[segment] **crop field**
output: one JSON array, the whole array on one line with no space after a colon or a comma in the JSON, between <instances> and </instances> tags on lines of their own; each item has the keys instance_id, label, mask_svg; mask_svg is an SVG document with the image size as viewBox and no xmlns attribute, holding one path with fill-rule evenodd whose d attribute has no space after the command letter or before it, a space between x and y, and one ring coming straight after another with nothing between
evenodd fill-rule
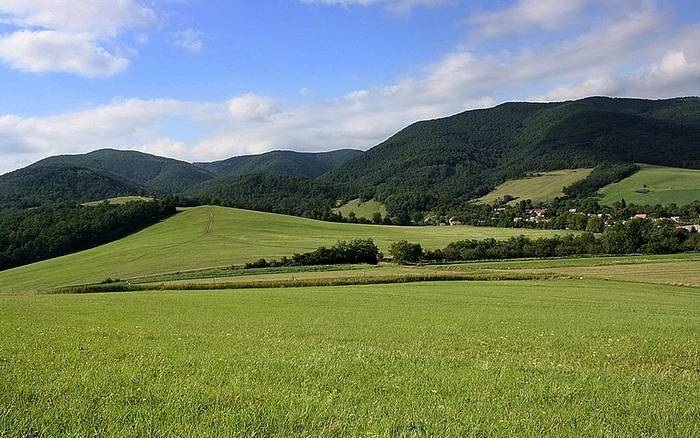
<instances>
[{"instance_id":1,"label":"crop field","mask_svg":"<svg viewBox=\"0 0 700 438\"><path fill-rule=\"evenodd\" d=\"M539 174L520 179L510 180L500 185L490 193L478 199L479 202L486 203L492 203L498 199L508 195L518 199L509 203L511 204L517 203L520 200L530 199L534 202L546 201L550 201L557 197L563 196L563 188L587 177L593 169L569 169L556 171L539 173Z\"/></svg>"},{"instance_id":2,"label":"crop field","mask_svg":"<svg viewBox=\"0 0 700 438\"><path fill-rule=\"evenodd\" d=\"M535 236L552 235L553 231L456 226L452 227L404 227L333 223L282 215L219 207L198 207L186 210L160 223L120 240L89 250L5 271L0 273L0 292L16 291L97 282L110 278L126 278L196 269L242 264L262 257L277 258L295 253L313 250L322 245L332 245L339 240L357 238L372 238L385 251L391 242L404 239L419 242L428 248L441 247L454 240L469 238L505 238L520 234Z\"/></svg>"},{"instance_id":3,"label":"crop field","mask_svg":"<svg viewBox=\"0 0 700 438\"><path fill-rule=\"evenodd\" d=\"M290 436L633 436L698 436L700 432L700 349L700 292L693 288L584 280L561 280L542 282L449 282L317 288L188 292L148 292L113 294L0 296L0 436Z\"/></svg>"},{"instance_id":4,"label":"crop field","mask_svg":"<svg viewBox=\"0 0 700 438\"><path fill-rule=\"evenodd\" d=\"M334 212L341 213L344 217L348 217L352 211L356 216L368 219L372 219L372 216L376 213L380 213L384 217L387 213L386 207L381 203L375 200L371 200L363 202L359 199L354 199L337 208L333 209Z\"/></svg>"},{"instance_id":5,"label":"crop field","mask_svg":"<svg viewBox=\"0 0 700 438\"><path fill-rule=\"evenodd\" d=\"M602 198L601 203L609 205L624 198L627 203L634 203L640 205L654 205L658 204L667 205L673 203L684 205L700 199L700 170L685 169L646 165L642 165L641 170L629 177L619 182L604 187L601 191Z\"/></svg>"}]
</instances>

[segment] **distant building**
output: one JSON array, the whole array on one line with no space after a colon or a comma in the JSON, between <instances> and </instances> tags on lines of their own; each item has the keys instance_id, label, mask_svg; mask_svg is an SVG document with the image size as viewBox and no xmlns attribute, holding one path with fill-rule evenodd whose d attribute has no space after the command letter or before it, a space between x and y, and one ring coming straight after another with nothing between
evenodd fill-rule
<instances>
[{"instance_id":1,"label":"distant building","mask_svg":"<svg viewBox=\"0 0 700 438\"><path fill-rule=\"evenodd\" d=\"M459 225L463 224L455 217L453 217L448 220L450 226Z\"/></svg>"},{"instance_id":2,"label":"distant building","mask_svg":"<svg viewBox=\"0 0 700 438\"><path fill-rule=\"evenodd\" d=\"M648 218L648 214L642 213L634 215L631 219L638 219L645 220Z\"/></svg>"},{"instance_id":3,"label":"distant building","mask_svg":"<svg viewBox=\"0 0 700 438\"><path fill-rule=\"evenodd\" d=\"M688 231L693 231L700 232L700 225L688 225L680 227Z\"/></svg>"}]
</instances>

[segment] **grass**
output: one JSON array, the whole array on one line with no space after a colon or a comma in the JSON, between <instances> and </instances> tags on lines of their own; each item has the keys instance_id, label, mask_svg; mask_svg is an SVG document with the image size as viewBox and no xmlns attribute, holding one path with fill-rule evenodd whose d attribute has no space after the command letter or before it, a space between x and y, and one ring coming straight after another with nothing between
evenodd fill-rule
<instances>
[{"instance_id":1,"label":"grass","mask_svg":"<svg viewBox=\"0 0 700 438\"><path fill-rule=\"evenodd\" d=\"M341 239L373 238L385 252L390 243L402 239L420 242L428 248L437 248L457 239L490 237L505 238L520 234L535 236L552 235L552 231L457 226L453 227L403 227L332 223L282 215L218 207L198 207L186 210L164 221L118 241L85 251L5 271L0 272L0 293L99 282L107 278L126 278L240 264L263 257L274 258L315 249L322 245L330 245Z\"/></svg>"},{"instance_id":2,"label":"grass","mask_svg":"<svg viewBox=\"0 0 700 438\"><path fill-rule=\"evenodd\" d=\"M154 199L150 197L136 196L125 196L121 197L110 198L105 200L94 201L85 203L82 205L89 206L95 206L100 204L106 201L110 204L115 205L120 205L125 204L129 202L140 201L151 201Z\"/></svg>"},{"instance_id":3,"label":"grass","mask_svg":"<svg viewBox=\"0 0 700 438\"><path fill-rule=\"evenodd\" d=\"M368 219L372 219L373 215L378 212L383 217L387 215L387 209L383 204L375 200L371 200L363 202L358 199L354 199L337 208L332 210L337 213L340 212L344 217L348 217L352 211L356 216Z\"/></svg>"},{"instance_id":4,"label":"grass","mask_svg":"<svg viewBox=\"0 0 700 438\"><path fill-rule=\"evenodd\" d=\"M654 205L658 204L667 205L673 203L680 205L685 205L700 199L700 170L685 169L647 165L641 165L641 170L629 177L619 182L604 187L601 191L602 198L601 203L609 205L624 198L627 203L632 203L640 205Z\"/></svg>"},{"instance_id":5,"label":"grass","mask_svg":"<svg viewBox=\"0 0 700 438\"><path fill-rule=\"evenodd\" d=\"M550 201L557 197L563 196L563 188L583 179L589 175L592 169L584 168L586 169L571 169L540 173L535 175L520 179L510 180L500 185L488 194L478 199L479 202L491 204L498 199L502 199L504 196L509 195L517 199L508 203L512 205L516 203L520 200L530 199L534 202L546 201Z\"/></svg>"},{"instance_id":6,"label":"grass","mask_svg":"<svg viewBox=\"0 0 700 438\"><path fill-rule=\"evenodd\" d=\"M0 296L0 436L543 436L698 436L700 432L700 368L700 297L697 289L611 282L570 280L541 282L455 282L315 288L193 292L152 292L113 294Z\"/></svg>"}]
</instances>

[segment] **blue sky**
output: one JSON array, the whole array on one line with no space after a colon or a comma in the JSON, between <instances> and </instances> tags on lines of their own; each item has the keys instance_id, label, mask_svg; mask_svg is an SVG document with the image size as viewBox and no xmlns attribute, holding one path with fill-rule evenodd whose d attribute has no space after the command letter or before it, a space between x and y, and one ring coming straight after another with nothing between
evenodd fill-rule
<instances>
[{"instance_id":1,"label":"blue sky","mask_svg":"<svg viewBox=\"0 0 700 438\"><path fill-rule=\"evenodd\" d=\"M119 0L3 0L0 4L0 154L0 174L49 155L84 152L102 147L135 149L196 162L276 149L319 151L343 147L368 149L411 122L514 100L548 101L602 95L658 98L700 94L700 1L606 0L523 0L505 1L413 0Z\"/></svg>"}]
</instances>

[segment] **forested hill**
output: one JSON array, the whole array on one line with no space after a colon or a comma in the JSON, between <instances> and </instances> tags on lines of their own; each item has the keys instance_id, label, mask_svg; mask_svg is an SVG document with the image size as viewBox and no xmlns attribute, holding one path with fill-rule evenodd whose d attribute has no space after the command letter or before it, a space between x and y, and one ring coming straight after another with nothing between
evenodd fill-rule
<instances>
[{"instance_id":1,"label":"forested hill","mask_svg":"<svg viewBox=\"0 0 700 438\"><path fill-rule=\"evenodd\" d=\"M596 97L577 101L541 104L531 103L506 103L490 109L469 111L446 118L415 123L365 153L323 176L320 180L324 183L341 187L345 193L378 198L394 208L417 209L445 201L472 199L486 193L499 183L528 172L570 168L591 167L603 162L634 162L700 169L700 98L683 98L655 101Z\"/></svg>"},{"instance_id":2,"label":"forested hill","mask_svg":"<svg viewBox=\"0 0 700 438\"><path fill-rule=\"evenodd\" d=\"M135 151L128 151L109 149L103 149L81 155L64 155L49 157L34 164L29 167L56 166L80 167L93 170L101 173L113 175L143 186L155 192L168 193L178 193L192 186L208 180L215 176L211 173L186 162L157 156Z\"/></svg>"},{"instance_id":3,"label":"forested hill","mask_svg":"<svg viewBox=\"0 0 700 438\"><path fill-rule=\"evenodd\" d=\"M235 157L225 160L208 163L196 163L197 166L219 176L233 177L237 176L259 174L278 176L289 176L315 178L362 154L360 150L346 149L316 153L309 153L290 151L274 151L257 155L252 155Z\"/></svg>"}]
</instances>

